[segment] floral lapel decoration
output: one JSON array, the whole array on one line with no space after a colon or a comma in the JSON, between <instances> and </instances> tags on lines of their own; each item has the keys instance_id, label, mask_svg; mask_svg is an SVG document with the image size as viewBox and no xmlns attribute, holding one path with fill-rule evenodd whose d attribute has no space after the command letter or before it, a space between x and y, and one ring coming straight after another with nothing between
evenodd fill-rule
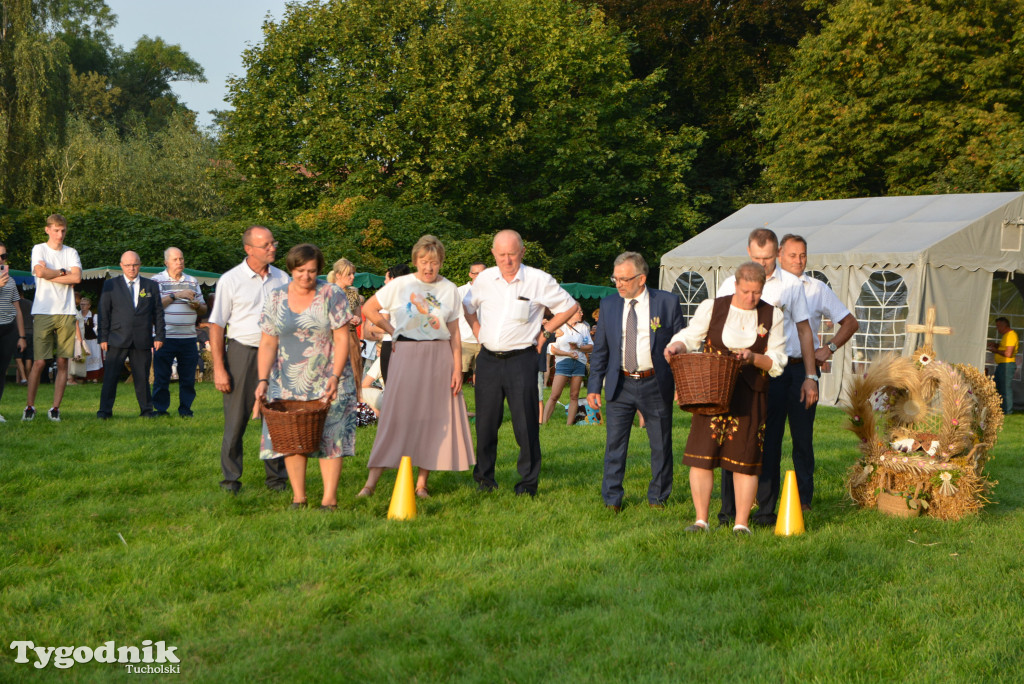
<instances>
[{"instance_id":1,"label":"floral lapel decoration","mask_svg":"<svg viewBox=\"0 0 1024 684\"><path fill-rule=\"evenodd\" d=\"M144 298L149 296L148 292L140 289L139 295L139 298Z\"/></svg>"},{"instance_id":2,"label":"floral lapel decoration","mask_svg":"<svg viewBox=\"0 0 1024 684\"><path fill-rule=\"evenodd\" d=\"M762 323L756 330L758 337L765 337L768 333L768 331Z\"/></svg>"},{"instance_id":3,"label":"floral lapel decoration","mask_svg":"<svg viewBox=\"0 0 1024 684\"><path fill-rule=\"evenodd\" d=\"M650 327L652 332L656 332L661 326L660 317L656 316L651 317Z\"/></svg>"}]
</instances>

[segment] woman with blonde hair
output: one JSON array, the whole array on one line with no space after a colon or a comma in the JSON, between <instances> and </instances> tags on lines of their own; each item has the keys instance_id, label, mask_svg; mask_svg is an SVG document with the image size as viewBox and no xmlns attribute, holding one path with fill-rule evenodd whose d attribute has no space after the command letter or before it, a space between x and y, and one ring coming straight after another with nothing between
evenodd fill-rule
<instances>
[{"instance_id":1,"label":"woman with blonde hair","mask_svg":"<svg viewBox=\"0 0 1024 684\"><path fill-rule=\"evenodd\" d=\"M461 342L458 321L462 314L462 302L455 284L440 275L445 253L443 244L433 235L423 235L411 250L415 273L394 278L369 299L362 309L367 319L394 337L391 368L383 396L377 434L368 462L369 476L358 497L371 497L384 468L397 468L403 455L408 455L419 471L415 494L420 498L429 498L427 483L430 472L436 470L463 471L473 467L475 460L466 407L462 393ZM382 308L390 311L390 321L381 315Z\"/></svg>"},{"instance_id":2,"label":"woman with blonde hair","mask_svg":"<svg viewBox=\"0 0 1024 684\"><path fill-rule=\"evenodd\" d=\"M345 258L339 258L333 265L326 278L329 283L336 285L344 291L348 304L346 311L349 318L348 329L348 358L356 383L357 401L362 401L361 383L363 368L358 328L362 320L360 311L364 299L353 284L356 272L354 263Z\"/></svg>"}]
</instances>

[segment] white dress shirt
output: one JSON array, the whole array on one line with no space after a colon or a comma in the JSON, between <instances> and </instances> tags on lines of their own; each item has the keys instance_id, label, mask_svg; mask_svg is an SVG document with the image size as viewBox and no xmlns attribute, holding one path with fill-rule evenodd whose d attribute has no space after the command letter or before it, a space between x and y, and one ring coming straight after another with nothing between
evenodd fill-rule
<instances>
[{"instance_id":1,"label":"white dress shirt","mask_svg":"<svg viewBox=\"0 0 1024 684\"><path fill-rule=\"evenodd\" d=\"M822 317L826 316L834 323L838 323L851 313L827 284L805 273L799 277L803 285L809 311L809 322L813 335L813 342L815 350L820 346L818 333Z\"/></svg>"},{"instance_id":2,"label":"white dress shirt","mask_svg":"<svg viewBox=\"0 0 1024 684\"><path fill-rule=\"evenodd\" d=\"M744 310L731 305L722 332L722 343L730 349L748 349L755 341L759 325L756 309ZM681 330L672 337L671 342L682 342L688 351L702 351L713 311L714 300L708 298L699 304L687 327ZM772 360L772 366L768 373L770 377L778 377L787 364L786 342L784 332L784 315L779 308L775 307L765 355Z\"/></svg>"},{"instance_id":3,"label":"white dress shirt","mask_svg":"<svg viewBox=\"0 0 1024 684\"><path fill-rule=\"evenodd\" d=\"M123 276L126 283L126 286L133 297L133 306L137 307L138 303L139 290L141 285L139 276L133 279L128 278L127 276Z\"/></svg>"},{"instance_id":4,"label":"white dress shirt","mask_svg":"<svg viewBox=\"0 0 1024 684\"><path fill-rule=\"evenodd\" d=\"M649 290L645 286L640 294L636 298L637 333L636 348L637 372L643 372L653 369L653 361L651 356L650 337L650 299ZM623 298L623 311L621 323L621 333L622 347L620 356L621 368L625 370L625 355L626 325L632 299Z\"/></svg>"},{"instance_id":5,"label":"white dress shirt","mask_svg":"<svg viewBox=\"0 0 1024 684\"><path fill-rule=\"evenodd\" d=\"M511 283L504 279L498 267L488 268L478 275L464 301L465 312L477 315L480 325L478 342L491 352L503 352L521 349L535 345L542 326L544 309L548 308L555 314L564 313L573 307L575 302L568 292L561 288L552 276L538 269L522 265Z\"/></svg>"},{"instance_id":6,"label":"white dress shirt","mask_svg":"<svg viewBox=\"0 0 1024 684\"><path fill-rule=\"evenodd\" d=\"M774 273L767 279L762 292L761 299L781 309L784 316L784 324L786 343L786 352L789 357L799 358L803 356L795 323L810 320L809 311L802 284L799 278L776 266ZM716 297L735 294L735 276L730 276L717 291Z\"/></svg>"},{"instance_id":7,"label":"white dress shirt","mask_svg":"<svg viewBox=\"0 0 1024 684\"><path fill-rule=\"evenodd\" d=\"M275 288L289 285L289 276L270 264L267 276L261 276L250 268L246 260L223 274L217 284L213 308L208 322L227 328L227 338L251 347L258 347L261 337L259 321L263 308L266 295Z\"/></svg>"}]
</instances>

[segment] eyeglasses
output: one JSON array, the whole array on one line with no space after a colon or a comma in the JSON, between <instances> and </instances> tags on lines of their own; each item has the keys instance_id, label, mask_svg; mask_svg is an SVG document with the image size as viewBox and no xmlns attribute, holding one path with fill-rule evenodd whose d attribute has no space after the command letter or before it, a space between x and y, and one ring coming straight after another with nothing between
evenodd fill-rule
<instances>
[{"instance_id":1,"label":"eyeglasses","mask_svg":"<svg viewBox=\"0 0 1024 684\"><path fill-rule=\"evenodd\" d=\"M265 250L272 248L277 250L279 243L278 241L273 241L262 245L251 245L255 248Z\"/></svg>"},{"instance_id":2,"label":"eyeglasses","mask_svg":"<svg viewBox=\"0 0 1024 684\"><path fill-rule=\"evenodd\" d=\"M633 276L628 278L618 278L613 276L609 278L613 285L622 284L626 284L635 279L639 277L644 274L637 274Z\"/></svg>"},{"instance_id":3,"label":"eyeglasses","mask_svg":"<svg viewBox=\"0 0 1024 684\"><path fill-rule=\"evenodd\" d=\"M0 253L0 261L5 260L6 260L7 256L7 252L2 252L4 253Z\"/></svg>"}]
</instances>

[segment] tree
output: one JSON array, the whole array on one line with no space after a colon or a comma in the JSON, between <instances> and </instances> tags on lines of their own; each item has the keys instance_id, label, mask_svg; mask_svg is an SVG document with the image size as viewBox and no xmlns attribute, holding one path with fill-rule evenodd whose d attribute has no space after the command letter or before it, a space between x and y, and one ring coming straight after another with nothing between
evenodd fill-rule
<instances>
[{"instance_id":1,"label":"tree","mask_svg":"<svg viewBox=\"0 0 1024 684\"><path fill-rule=\"evenodd\" d=\"M265 43L245 53L246 75L230 84L234 110L225 118L223 149L234 165L238 200L267 217L316 205L325 197L386 197L409 204L430 204L477 235L512 226L556 257L564 270L583 280L604 276L615 253L629 248L655 252L693 233L700 201L683 182L701 136L695 129L661 132L654 123L662 104L658 72L640 81L631 77L626 40L595 11L584 10L567 0L349 0L291 5L283 22L264 24Z\"/></svg>"},{"instance_id":2,"label":"tree","mask_svg":"<svg viewBox=\"0 0 1024 684\"><path fill-rule=\"evenodd\" d=\"M98 204L117 206L160 217L191 219L221 215L225 210L213 173L216 152L214 142L196 128L194 115L186 110L171 113L167 126L151 132L139 113L123 136L112 122L98 128L82 118L72 118L65 143L47 155L51 175L52 199L59 204L78 206Z\"/></svg>"},{"instance_id":3,"label":"tree","mask_svg":"<svg viewBox=\"0 0 1024 684\"><path fill-rule=\"evenodd\" d=\"M845 0L832 9L819 35L802 40L790 71L769 91L759 134L766 145L764 181L770 193L778 200L832 198L926 193L1018 190L1024 180L1019 163L1024 126L1024 53L1019 49L1024 6L1014 0L979 0L967 4L949 0Z\"/></svg>"},{"instance_id":4,"label":"tree","mask_svg":"<svg viewBox=\"0 0 1024 684\"><path fill-rule=\"evenodd\" d=\"M694 164L692 186L712 196L712 201L705 211L713 221L731 213L760 174L754 131L757 125L757 96L763 87L778 80L791 61L791 53L802 37L817 30L822 8L833 0L735 0L727 3L716 0L596 0L612 22L630 32L636 44L630 59L634 71L639 78L663 69L665 75L662 85L667 95L667 105L658 117L662 126L671 129L686 125L700 128L707 135Z\"/></svg>"},{"instance_id":5,"label":"tree","mask_svg":"<svg viewBox=\"0 0 1024 684\"><path fill-rule=\"evenodd\" d=\"M30 0L1 0L0 5L0 203L28 203L39 201L43 192L41 169L43 165L45 151L59 138L62 131L65 99L63 77L67 69L66 45L46 33L46 18Z\"/></svg>"},{"instance_id":6,"label":"tree","mask_svg":"<svg viewBox=\"0 0 1024 684\"><path fill-rule=\"evenodd\" d=\"M144 35L137 42L134 48L128 52L118 48L114 53L114 63L111 79L112 86L120 89L121 93L118 117L125 131L131 113L140 113L153 131L168 125L171 113L186 110L171 90L171 83L177 81L205 83L206 79L202 67L177 45L166 44L160 37L152 38Z\"/></svg>"}]
</instances>

